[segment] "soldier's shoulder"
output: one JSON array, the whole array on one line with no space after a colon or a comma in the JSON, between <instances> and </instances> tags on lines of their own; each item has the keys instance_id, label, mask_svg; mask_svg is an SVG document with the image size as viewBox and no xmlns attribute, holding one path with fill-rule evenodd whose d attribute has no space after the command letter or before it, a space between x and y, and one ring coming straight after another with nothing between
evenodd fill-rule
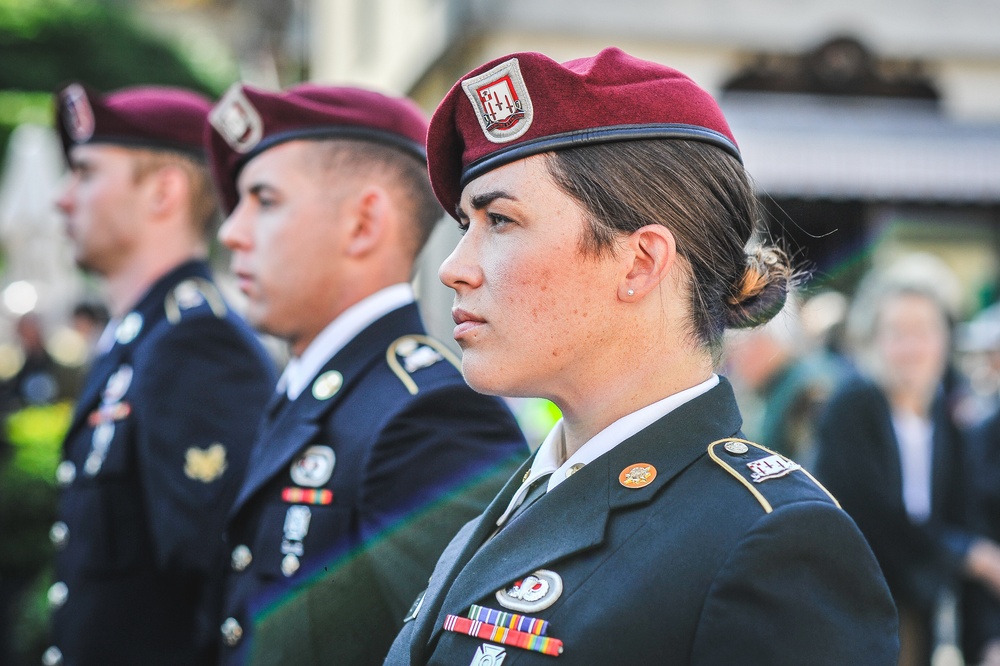
<instances>
[{"instance_id":1,"label":"soldier's shoulder","mask_svg":"<svg viewBox=\"0 0 1000 666\"><path fill-rule=\"evenodd\" d=\"M731 437L715 441L708 445L708 455L713 464L725 471L727 480L740 486L768 513L783 505L805 501L817 501L829 503L839 508L839 504L832 494L798 463L761 445L742 438Z\"/></svg>"},{"instance_id":2,"label":"soldier's shoulder","mask_svg":"<svg viewBox=\"0 0 1000 666\"><path fill-rule=\"evenodd\" d=\"M213 281L203 277L191 277L181 281L168 291L164 299L163 306L167 324L175 326L187 320L202 318L226 319L229 312L228 306L221 292Z\"/></svg>"},{"instance_id":3,"label":"soldier's shoulder","mask_svg":"<svg viewBox=\"0 0 1000 666\"><path fill-rule=\"evenodd\" d=\"M457 356L442 342L424 334L408 334L396 338L387 348L385 352L386 365L397 380L410 395L417 395L421 392L458 382L463 383L460 370L461 363Z\"/></svg>"}]
</instances>

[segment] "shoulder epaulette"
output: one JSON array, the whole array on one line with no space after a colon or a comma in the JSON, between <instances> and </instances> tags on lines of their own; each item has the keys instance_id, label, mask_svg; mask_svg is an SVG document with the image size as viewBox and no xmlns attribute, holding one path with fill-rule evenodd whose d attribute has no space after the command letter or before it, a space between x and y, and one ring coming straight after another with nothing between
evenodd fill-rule
<instances>
[{"instance_id":1,"label":"shoulder epaulette","mask_svg":"<svg viewBox=\"0 0 1000 666\"><path fill-rule=\"evenodd\" d=\"M223 298L217 287L211 281L198 277L194 277L185 280L176 285L167 295L164 302L164 307L168 321L172 324L180 323L184 311L195 309L203 305L207 305L215 316L220 319L226 317L227 307Z\"/></svg>"},{"instance_id":2,"label":"shoulder epaulette","mask_svg":"<svg viewBox=\"0 0 1000 666\"><path fill-rule=\"evenodd\" d=\"M765 483L793 475L805 477L813 488L817 489L839 508L839 504L834 496L807 471L798 464L788 458L755 443L740 438L725 438L711 443L708 447L709 457L746 487L762 506L767 514L774 510L771 502L760 489L767 489Z\"/></svg>"},{"instance_id":3,"label":"shoulder epaulette","mask_svg":"<svg viewBox=\"0 0 1000 666\"><path fill-rule=\"evenodd\" d=\"M460 370L460 361L443 343L424 335L411 334L400 337L390 344L386 353L386 359L389 366L407 389L411 395L417 394L419 390L411 375L422 368L429 367L443 360L450 362L455 368Z\"/></svg>"}]
</instances>

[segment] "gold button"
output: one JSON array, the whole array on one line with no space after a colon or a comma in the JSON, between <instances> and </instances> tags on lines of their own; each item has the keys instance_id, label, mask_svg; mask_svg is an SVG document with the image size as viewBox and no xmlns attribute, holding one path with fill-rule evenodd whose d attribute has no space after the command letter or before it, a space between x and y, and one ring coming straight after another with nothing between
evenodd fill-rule
<instances>
[{"instance_id":1,"label":"gold button","mask_svg":"<svg viewBox=\"0 0 1000 666\"><path fill-rule=\"evenodd\" d=\"M62 607L66 602L68 598L68 587L64 582L60 581L53 584L49 589L47 595L48 602L51 609L56 610Z\"/></svg>"},{"instance_id":2,"label":"gold button","mask_svg":"<svg viewBox=\"0 0 1000 666\"><path fill-rule=\"evenodd\" d=\"M243 635L243 631L241 626L235 618L230 617L225 620L221 626L221 631L225 645L229 647L235 647L240 641Z\"/></svg>"},{"instance_id":3,"label":"gold button","mask_svg":"<svg viewBox=\"0 0 1000 666\"><path fill-rule=\"evenodd\" d=\"M76 468L74 462L67 460L63 460L58 466L56 470L56 476L57 484L61 487L69 486L75 480L76 472Z\"/></svg>"},{"instance_id":4,"label":"gold button","mask_svg":"<svg viewBox=\"0 0 1000 666\"><path fill-rule=\"evenodd\" d=\"M232 569L237 572L242 572L249 566L253 558L251 551L246 545L238 545L233 550L231 556L231 561Z\"/></svg>"},{"instance_id":5,"label":"gold button","mask_svg":"<svg viewBox=\"0 0 1000 666\"><path fill-rule=\"evenodd\" d=\"M584 467L586 465L583 463L576 463L566 470L565 475L565 479L570 477Z\"/></svg>"},{"instance_id":6,"label":"gold button","mask_svg":"<svg viewBox=\"0 0 1000 666\"><path fill-rule=\"evenodd\" d=\"M64 549L68 543L69 533L69 529L65 522L61 521L57 521L51 526L49 534L50 542L58 549Z\"/></svg>"},{"instance_id":7,"label":"gold button","mask_svg":"<svg viewBox=\"0 0 1000 666\"><path fill-rule=\"evenodd\" d=\"M736 441L729 441L724 446L725 451L733 455L741 455L746 453L749 451L749 447L745 443Z\"/></svg>"}]
</instances>

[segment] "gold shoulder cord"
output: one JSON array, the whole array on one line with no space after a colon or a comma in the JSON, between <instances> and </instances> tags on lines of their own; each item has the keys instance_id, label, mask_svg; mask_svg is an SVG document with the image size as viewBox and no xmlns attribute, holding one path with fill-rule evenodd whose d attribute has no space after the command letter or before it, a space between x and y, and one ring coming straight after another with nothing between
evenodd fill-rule
<instances>
[{"instance_id":1,"label":"gold shoulder cord","mask_svg":"<svg viewBox=\"0 0 1000 666\"><path fill-rule=\"evenodd\" d=\"M442 357L452 364L457 370L461 371L461 362L444 344L428 336L412 334L403 336L394 341L387 350L386 359L389 366L408 390L411 395L416 395L419 390L416 384L397 359L396 348L405 341L413 341L431 348L440 353Z\"/></svg>"},{"instance_id":2,"label":"gold shoulder cord","mask_svg":"<svg viewBox=\"0 0 1000 666\"><path fill-rule=\"evenodd\" d=\"M179 284L178 287L186 282L193 282L202 296L209 305L214 315L220 319L226 316L227 308L219 290L214 284L203 278L191 278ZM176 287L167 296L164 303L164 307L168 321L172 324L178 324L181 319L181 310L177 303L177 297L175 293Z\"/></svg>"},{"instance_id":3,"label":"gold shoulder cord","mask_svg":"<svg viewBox=\"0 0 1000 666\"><path fill-rule=\"evenodd\" d=\"M711 443L708 447L709 456L748 489L763 507L766 513L771 513L774 509L764 496L747 480L714 452L715 446L729 442L740 442L766 452L772 455L781 455L759 444L738 438L724 438ZM797 471L801 471L819 488L825 493L838 508L842 508L837 500L816 478L801 466Z\"/></svg>"}]
</instances>

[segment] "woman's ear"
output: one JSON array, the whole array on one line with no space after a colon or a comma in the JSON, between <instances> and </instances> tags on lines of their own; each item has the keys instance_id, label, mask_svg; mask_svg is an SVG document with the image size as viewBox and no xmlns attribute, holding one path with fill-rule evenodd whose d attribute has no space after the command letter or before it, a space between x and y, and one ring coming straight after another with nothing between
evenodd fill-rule
<instances>
[{"instance_id":1,"label":"woman's ear","mask_svg":"<svg viewBox=\"0 0 1000 666\"><path fill-rule=\"evenodd\" d=\"M629 302L637 302L659 286L662 281L668 276L676 264L676 242L673 233L663 225L647 225L635 231L625 240L622 254L625 262L625 272L620 281L619 299Z\"/></svg>"}]
</instances>

